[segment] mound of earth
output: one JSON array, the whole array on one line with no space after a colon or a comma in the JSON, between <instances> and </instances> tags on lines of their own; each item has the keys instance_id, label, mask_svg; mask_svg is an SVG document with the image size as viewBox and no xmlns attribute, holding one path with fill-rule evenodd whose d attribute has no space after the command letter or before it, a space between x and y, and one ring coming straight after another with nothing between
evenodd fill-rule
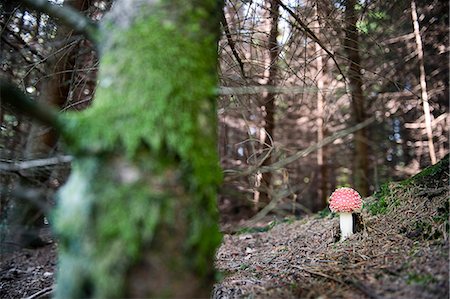
<instances>
[{"instance_id":1,"label":"mound of earth","mask_svg":"<svg viewBox=\"0 0 450 299\"><path fill-rule=\"evenodd\" d=\"M435 166L425 170L420 174L404 182L388 184L372 197L365 199L363 212L361 213L362 229L345 241L339 241L339 218L334 215L308 217L300 221L270 225L268 231L225 235L223 243L217 253L216 266L224 275L223 280L214 287L213 298L392 298L449 298L449 241L448 237L449 223L449 178L448 157Z\"/></svg>"}]
</instances>

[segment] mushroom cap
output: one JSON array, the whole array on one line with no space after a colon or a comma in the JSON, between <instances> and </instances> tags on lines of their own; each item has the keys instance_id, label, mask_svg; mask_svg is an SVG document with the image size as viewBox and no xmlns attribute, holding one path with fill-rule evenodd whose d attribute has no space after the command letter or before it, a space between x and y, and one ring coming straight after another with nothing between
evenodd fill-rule
<instances>
[{"instance_id":1,"label":"mushroom cap","mask_svg":"<svg viewBox=\"0 0 450 299\"><path fill-rule=\"evenodd\" d=\"M329 201L329 207L332 212L345 212L349 213L353 212L358 211L362 208L362 199L358 192L351 188L346 187L342 187L335 190L331 195Z\"/></svg>"}]
</instances>

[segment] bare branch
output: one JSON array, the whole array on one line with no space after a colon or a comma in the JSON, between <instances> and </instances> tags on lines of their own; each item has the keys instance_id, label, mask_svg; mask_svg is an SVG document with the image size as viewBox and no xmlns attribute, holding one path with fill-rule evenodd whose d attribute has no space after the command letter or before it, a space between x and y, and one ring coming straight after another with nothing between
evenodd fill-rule
<instances>
[{"instance_id":1,"label":"bare branch","mask_svg":"<svg viewBox=\"0 0 450 299\"><path fill-rule=\"evenodd\" d=\"M317 93L319 88L315 87L293 86L278 86L258 85L253 86L249 86L231 87L221 86L218 91L218 95L222 96L231 95L252 95L265 93L278 94L294 94L313 93ZM325 89L321 89L322 91Z\"/></svg>"},{"instance_id":2,"label":"bare branch","mask_svg":"<svg viewBox=\"0 0 450 299\"><path fill-rule=\"evenodd\" d=\"M258 172L263 173L272 171L277 170L301 158L305 157L316 150L341 138L353 133L366 127L372 123L376 120L375 116L374 116L354 126L340 131L331 136L325 138L320 142L314 144L303 150L299 151L291 156L267 166L256 166L250 167L246 170L241 172L236 170L224 170L230 174L231 172L236 173L235 177L246 176Z\"/></svg>"},{"instance_id":3,"label":"bare branch","mask_svg":"<svg viewBox=\"0 0 450 299\"><path fill-rule=\"evenodd\" d=\"M236 47L235 43L232 38L228 23L226 18L224 10L222 8L221 17L221 22L229 45L233 54L239 65L240 70L243 77L244 78L246 78L244 69L244 65L236 49Z\"/></svg>"},{"instance_id":4,"label":"bare branch","mask_svg":"<svg viewBox=\"0 0 450 299\"><path fill-rule=\"evenodd\" d=\"M93 42L96 43L98 35L98 28L96 24L88 18L83 15L76 10L68 6L63 6L55 5L46 0L22 0L26 6L30 7L37 10L45 13L60 20L61 22L70 27L75 31L83 34Z\"/></svg>"},{"instance_id":5,"label":"bare branch","mask_svg":"<svg viewBox=\"0 0 450 299\"><path fill-rule=\"evenodd\" d=\"M50 295L54 291L53 286L49 287L48 287L41 290L28 297L24 298L27 299L35 299L42 298L42 297Z\"/></svg>"},{"instance_id":6,"label":"bare branch","mask_svg":"<svg viewBox=\"0 0 450 299\"><path fill-rule=\"evenodd\" d=\"M66 155L64 156L52 157L50 158L30 160L22 161L0 162L0 171L8 171L12 172L24 170L41 167L45 167L69 163L73 160L73 156Z\"/></svg>"},{"instance_id":7,"label":"bare branch","mask_svg":"<svg viewBox=\"0 0 450 299\"><path fill-rule=\"evenodd\" d=\"M301 28L298 28L303 31L326 52L329 56L334 62L339 72L343 77L344 81L346 81L346 78L335 57L333 53L327 49L316 35L299 17L287 6L280 0L275 0L283 9L291 15Z\"/></svg>"}]
</instances>

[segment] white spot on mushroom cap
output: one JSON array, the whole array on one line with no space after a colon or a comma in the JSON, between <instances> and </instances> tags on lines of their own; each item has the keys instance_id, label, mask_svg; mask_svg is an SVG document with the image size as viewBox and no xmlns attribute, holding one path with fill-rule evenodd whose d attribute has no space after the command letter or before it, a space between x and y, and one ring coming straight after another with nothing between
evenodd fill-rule
<instances>
[{"instance_id":1,"label":"white spot on mushroom cap","mask_svg":"<svg viewBox=\"0 0 450 299\"><path fill-rule=\"evenodd\" d=\"M362 199L358 192L351 188L346 187L342 187L335 190L331 195L329 201L329 207L332 212L349 212L349 213L357 211L362 208Z\"/></svg>"}]
</instances>

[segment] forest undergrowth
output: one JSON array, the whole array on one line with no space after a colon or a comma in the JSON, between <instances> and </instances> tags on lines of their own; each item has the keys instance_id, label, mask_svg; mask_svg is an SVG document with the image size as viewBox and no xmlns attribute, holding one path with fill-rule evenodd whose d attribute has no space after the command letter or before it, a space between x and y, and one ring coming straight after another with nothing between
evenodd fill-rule
<instances>
[{"instance_id":1,"label":"forest undergrowth","mask_svg":"<svg viewBox=\"0 0 450 299\"><path fill-rule=\"evenodd\" d=\"M448 156L438 164L403 182L386 184L371 197L365 199L362 214L362 223L358 232L345 241L339 241L339 218L329 213L316 214L299 221L289 221L275 225L271 223L265 232L241 233L226 235L217 255L216 266L225 275L223 281L215 286L213 297L218 298L449 298L449 237L449 164Z\"/></svg>"},{"instance_id":2,"label":"forest undergrowth","mask_svg":"<svg viewBox=\"0 0 450 299\"><path fill-rule=\"evenodd\" d=\"M226 234L216 256L216 267L224 278L214 286L212 298L449 298L449 237L449 162L447 158L407 180L384 185L379 192L365 199L359 231L345 241L339 241L339 220L337 216L325 212L297 220L287 220L283 222L272 222L261 228L243 230L239 233ZM0 265L0 298L50 298L52 294L56 264L55 243L39 249L3 250ZM44 237L49 238L48 232Z\"/></svg>"}]
</instances>

